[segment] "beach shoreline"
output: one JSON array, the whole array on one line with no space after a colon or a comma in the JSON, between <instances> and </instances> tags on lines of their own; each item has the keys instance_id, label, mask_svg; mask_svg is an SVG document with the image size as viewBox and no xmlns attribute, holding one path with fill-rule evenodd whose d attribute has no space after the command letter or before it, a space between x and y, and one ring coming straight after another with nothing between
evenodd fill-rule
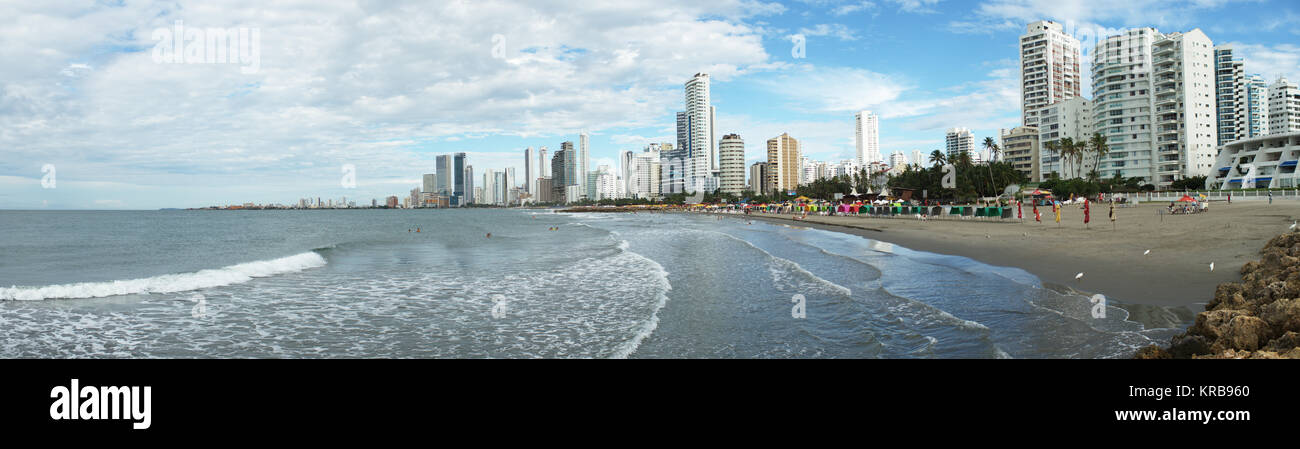
<instances>
[{"instance_id":1,"label":"beach shoreline","mask_svg":"<svg viewBox=\"0 0 1300 449\"><path fill-rule=\"evenodd\" d=\"M1026 220L989 221L946 219L923 221L915 217L891 218L810 215L800 221L790 214L711 214L729 217L803 226L865 237L920 251L965 257L987 264L1023 269L1039 278L1046 288L1105 294L1109 303L1129 311L1131 320L1153 327L1185 327L1211 300L1219 283L1239 281L1241 266L1259 258L1259 249L1271 238L1286 231L1300 213L1300 202L1280 201L1271 205L1260 202L1231 204L1215 203L1207 213L1187 215L1161 215L1166 205L1150 204L1116 209L1117 220L1113 227L1108 217L1109 205L1093 205L1091 212L1092 224L1085 226L1078 206L1065 206L1059 226L1054 222L1050 208L1039 208L1045 221L1036 224L1030 207L1023 210ZM1078 272L1085 275L1076 281Z\"/></svg>"}]
</instances>

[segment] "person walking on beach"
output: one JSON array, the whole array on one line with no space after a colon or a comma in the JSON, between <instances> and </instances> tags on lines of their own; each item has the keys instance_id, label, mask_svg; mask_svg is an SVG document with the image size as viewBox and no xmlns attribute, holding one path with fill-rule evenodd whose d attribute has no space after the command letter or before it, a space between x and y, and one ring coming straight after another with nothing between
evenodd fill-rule
<instances>
[{"instance_id":1,"label":"person walking on beach","mask_svg":"<svg viewBox=\"0 0 1300 449\"><path fill-rule=\"evenodd\" d=\"M1269 192L1268 193L1268 200L1270 205L1272 204L1273 198L1271 191Z\"/></svg>"}]
</instances>

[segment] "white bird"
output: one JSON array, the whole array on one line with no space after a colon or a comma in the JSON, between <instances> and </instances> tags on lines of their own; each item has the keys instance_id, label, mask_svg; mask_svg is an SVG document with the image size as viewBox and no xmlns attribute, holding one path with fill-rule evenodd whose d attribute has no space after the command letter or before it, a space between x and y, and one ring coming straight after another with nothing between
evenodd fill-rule
<instances>
[{"instance_id":1,"label":"white bird","mask_svg":"<svg viewBox=\"0 0 1300 449\"><path fill-rule=\"evenodd\" d=\"M1288 228L1291 230L1295 230L1297 227L1297 223L1300 223L1300 221L1293 221L1293 224Z\"/></svg>"},{"instance_id":2,"label":"white bird","mask_svg":"<svg viewBox=\"0 0 1300 449\"><path fill-rule=\"evenodd\" d=\"M1075 277L1076 280L1080 280L1084 275L1084 273L1083 272L1079 272Z\"/></svg>"},{"instance_id":3,"label":"white bird","mask_svg":"<svg viewBox=\"0 0 1300 449\"><path fill-rule=\"evenodd\" d=\"M1150 250L1149 249L1144 252L1144 256L1149 254L1152 251Z\"/></svg>"},{"instance_id":4,"label":"white bird","mask_svg":"<svg viewBox=\"0 0 1300 449\"><path fill-rule=\"evenodd\" d=\"M1214 264L1212 261L1209 266L1210 271L1213 271L1214 269Z\"/></svg>"}]
</instances>

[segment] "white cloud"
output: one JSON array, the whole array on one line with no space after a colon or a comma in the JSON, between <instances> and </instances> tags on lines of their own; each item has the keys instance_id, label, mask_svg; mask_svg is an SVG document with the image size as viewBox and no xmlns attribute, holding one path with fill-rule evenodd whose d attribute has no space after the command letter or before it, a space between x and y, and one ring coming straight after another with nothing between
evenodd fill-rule
<instances>
[{"instance_id":1,"label":"white cloud","mask_svg":"<svg viewBox=\"0 0 1300 449\"><path fill-rule=\"evenodd\" d=\"M180 181L198 187L247 183L282 184L306 193L314 186L338 185L338 166L351 162L361 174L391 173L391 178L410 179L411 173L392 173L391 167L432 167L423 151L454 152L455 139L478 135L554 136L585 128L591 131L652 126L680 105L680 84L695 71L709 72L717 82L781 66L764 51L761 30L746 20L785 11L782 4L749 0L638 0L596 4L566 3L563 11L536 2L499 0L468 3L434 2L415 6L368 2L262 4L234 1L173 4L69 5L34 2L11 5L0 18L0 61L24 61L0 68L0 147L7 148L0 175L31 176L26 167L38 161L58 163L60 176L76 176L81 181L127 180L144 186ZM157 64L152 60L152 29L169 27L183 19L187 27L247 27L260 29L261 66L257 74L241 74L237 65ZM494 35L503 35L503 58L494 58ZM242 148L243 154L225 153L230 148ZM378 197L391 192L360 192ZM488 159L474 164L490 167Z\"/></svg>"},{"instance_id":2,"label":"white cloud","mask_svg":"<svg viewBox=\"0 0 1300 449\"><path fill-rule=\"evenodd\" d=\"M773 93L784 97L790 101L789 107L798 110L828 112L853 112L892 102L899 98L900 94L911 87L910 83L890 76L863 69L836 67L815 67L811 65L803 65L758 82Z\"/></svg>"},{"instance_id":3,"label":"white cloud","mask_svg":"<svg viewBox=\"0 0 1300 449\"><path fill-rule=\"evenodd\" d=\"M1234 49L1238 51L1245 62L1247 73L1259 73L1269 85L1283 75L1293 82L1300 81L1300 46L1288 43L1278 44L1273 46L1232 42Z\"/></svg>"}]
</instances>

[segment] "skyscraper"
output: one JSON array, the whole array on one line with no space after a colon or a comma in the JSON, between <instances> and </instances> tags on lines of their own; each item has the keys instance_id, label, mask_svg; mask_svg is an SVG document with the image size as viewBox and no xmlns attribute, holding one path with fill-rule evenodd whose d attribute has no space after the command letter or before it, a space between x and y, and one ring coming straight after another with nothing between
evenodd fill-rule
<instances>
[{"instance_id":1,"label":"skyscraper","mask_svg":"<svg viewBox=\"0 0 1300 449\"><path fill-rule=\"evenodd\" d=\"M975 150L973 133L967 128L949 128L946 133L946 155L951 161L956 156L963 153L968 154Z\"/></svg>"},{"instance_id":2,"label":"skyscraper","mask_svg":"<svg viewBox=\"0 0 1300 449\"><path fill-rule=\"evenodd\" d=\"M1214 46L1215 73L1217 118L1218 146L1236 140L1266 135L1268 131L1268 110L1267 85L1261 76L1254 74L1246 75L1243 59L1234 57L1234 47L1230 44Z\"/></svg>"},{"instance_id":3,"label":"skyscraper","mask_svg":"<svg viewBox=\"0 0 1300 449\"><path fill-rule=\"evenodd\" d=\"M1285 77L1281 77L1273 84L1268 89L1269 104L1268 109L1268 130L1270 134L1280 134L1300 131L1300 88L1294 83L1289 82Z\"/></svg>"},{"instance_id":4,"label":"skyscraper","mask_svg":"<svg viewBox=\"0 0 1300 449\"><path fill-rule=\"evenodd\" d=\"M453 191L454 176L453 175L453 162L450 155L438 155L436 158L436 184L434 192L443 195L450 195Z\"/></svg>"},{"instance_id":5,"label":"skyscraper","mask_svg":"<svg viewBox=\"0 0 1300 449\"><path fill-rule=\"evenodd\" d=\"M587 195L590 189L588 176L589 168L589 136L586 132L582 132L579 137L579 142L578 151L576 159L577 166L575 171L575 175L577 182L583 195Z\"/></svg>"},{"instance_id":6,"label":"skyscraper","mask_svg":"<svg viewBox=\"0 0 1300 449\"><path fill-rule=\"evenodd\" d=\"M1022 107L1022 124L1028 126L1038 126L1036 110L1044 106L1076 97L1081 95L1080 42L1064 32L1060 24L1049 21L1039 21L1028 24L1026 33L1020 37L1021 85Z\"/></svg>"},{"instance_id":7,"label":"skyscraper","mask_svg":"<svg viewBox=\"0 0 1300 449\"><path fill-rule=\"evenodd\" d=\"M875 162L880 161L878 117L869 111L861 111L855 114L855 126L856 148L857 161L861 165L865 165L871 162Z\"/></svg>"},{"instance_id":8,"label":"skyscraper","mask_svg":"<svg viewBox=\"0 0 1300 449\"><path fill-rule=\"evenodd\" d=\"M454 153L453 162L453 187L452 192L453 196L449 204L454 207L459 207L463 206L467 203L466 197L471 194L467 187L468 179L465 174L466 160L466 153L462 152Z\"/></svg>"},{"instance_id":9,"label":"skyscraper","mask_svg":"<svg viewBox=\"0 0 1300 449\"><path fill-rule=\"evenodd\" d=\"M534 167L535 160L533 157L533 151L532 147L527 147L524 152L525 165L524 166L524 190L531 193L536 191L535 184L536 175Z\"/></svg>"},{"instance_id":10,"label":"skyscraper","mask_svg":"<svg viewBox=\"0 0 1300 449\"><path fill-rule=\"evenodd\" d=\"M749 180L748 189L759 195L768 195L770 188L767 166L767 162L755 162L750 166L749 173Z\"/></svg>"},{"instance_id":11,"label":"skyscraper","mask_svg":"<svg viewBox=\"0 0 1300 449\"><path fill-rule=\"evenodd\" d=\"M1139 28L1099 41L1093 55L1094 127L1094 131L1107 137L1110 153L1097 169L1101 178L1109 178L1118 173L1125 177L1137 177L1158 187L1168 187L1174 180L1209 174L1217 151L1219 120L1217 106L1214 47L1210 39L1200 30L1163 34L1151 28Z\"/></svg>"},{"instance_id":12,"label":"skyscraper","mask_svg":"<svg viewBox=\"0 0 1300 449\"><path fill-rule=\"evenodd\" d=\"M698 73L685 84L685 104L686 110L678 114L678 126L679 146L684 143L686 156L691 161L687 171L690 178L703 178L712 177L717 170L718 164L717 142L714 133L715 110L711 104L709 75L705 73ZM684 142L680 141L683 135L687 138ZM697 180L693 184L704 182Z\"/></svg>"},{"instance_id":13,"label":"skyscraper","mask_svg":"<svg viewBox=\"0 0 1300 449\"><path fill-rule=\"evenodd\" d=\"M547 147L543 146L539 148L538 155L538 163L539 171L538 178L545 178L553 176L550 171L550 159L548 158Z\"/></svg>"},{"instance_id":14,"label":"skyscraper","mask_svg":"<svg viewBox=\"0 0 1300 449\"><path fill-rule=\"evenodd\" d=\"M551 171L553 175L551 178L552 182L552 197L557 202L564 202L566 195L567 187L574 184L572 179L574 163L573 151L571 142L566 142L562 145L560 150L555 152L550 163Z\"/></svg>"},{"instance_id":15,"label":"skyscraper","mask_svg":"<svg viewBox=\"0 0 1300 449\"><path fill-rule=\"evenodd\" d=\"M1081 159L1082 167L1071 167L1070 173L1066 173L1060 150L1049 149L1049 144L1055 145L1068 138L1077 143L1089 140L1094 133L1093 103L1084 97L1078 97L1041 108L1037 112L1040 125L1037 129L1040 134L1037 147L1038 155L1036 159L1038 166L1033 170L1039 173L1040 178L1031 178L1031 181L1045 181L1053 172L1062 177L1072 177L1076 173L1087 173L1092 170L1093 161L1088 158ZM1109 142L1113 145L1117 142Z\"/></svg>"},{"instance_id":16,"label":"skyscraper","mask_svg":"<svg viewBox=\"0 0 1300 449\"><path fill-rule=\"evenodd\" d=\"M437 187L437 174L423 174L423 180L422 187L419 191L426 192L435 192Z\"/></svg>"},{"instance_id":17,"label":"skyscraper","mask_svg":"<svg viewBox=\"0 0 1300 449\"><path fill-rule=\"evenodd\" d=\"M462 204L475 204L478 200L475 195L476 191L474 184L473 166L466 163L463 174L465 182L465 197Z\"/></svg>"},{"instance_id":18,"label":"skyscraper","mask_svg":"<svg viewBox=\"0 0 1300 449\"><path fill-rule=\"evenodd\" d=\"M744 142L738 134L728 134L722 138L719 148L720 168L719 187L722 193L739 194L745 190L745 165Z\"/></svg>"},{"instance_id":19,"label":"skyscraper","mask_svg":"<svg viewBox=\"0 0 1300 449\"><path fill-rule=\"evenodd\" d=\"M800 175L800 162L801 158L798 141L786 133L782 134L767 141L768 155L767 161L769 184L772 194L777 197L784 197L788 191L792 191L797 187Z\"/></svg>"}]
</instances>

